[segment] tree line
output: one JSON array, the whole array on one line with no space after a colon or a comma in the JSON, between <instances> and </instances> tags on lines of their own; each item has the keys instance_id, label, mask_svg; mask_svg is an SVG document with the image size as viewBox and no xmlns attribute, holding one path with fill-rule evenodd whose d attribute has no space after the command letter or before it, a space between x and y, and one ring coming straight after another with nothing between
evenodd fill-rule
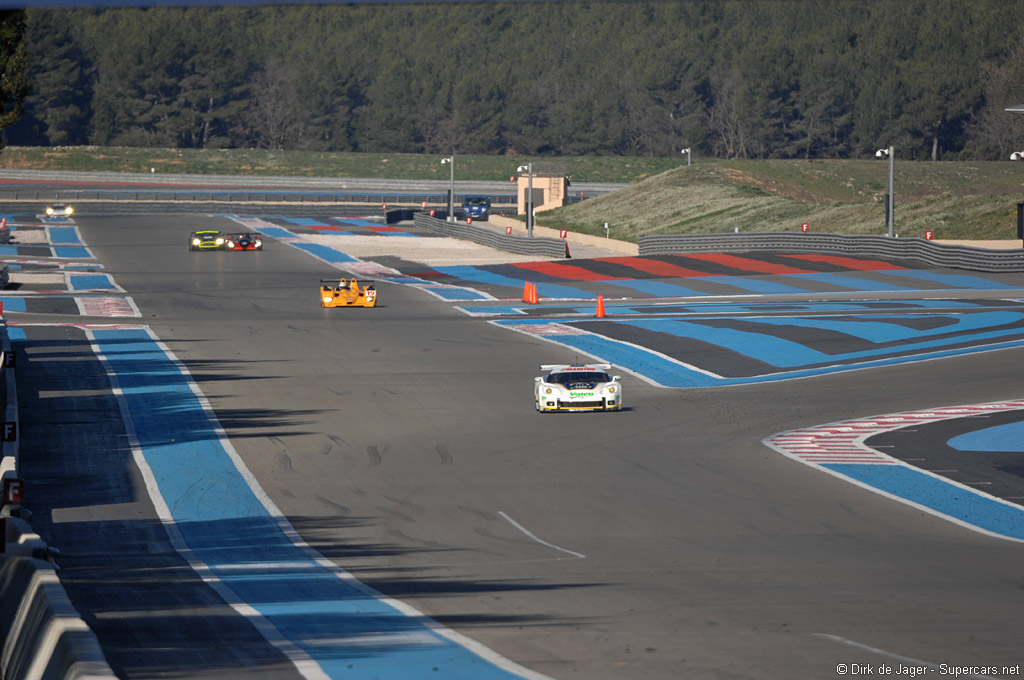
<instances>
[{"instance_id":1,"label":"tree line","mask_svg":"<svg viewBox=\"0 0 1024 680\"><path fill-rule=\"evenodd\" d=\"M385 152L537 155L672 155L689 146L694 153L727 158L838 158L862 156L893 144L902 158L1003 158L1024 147L1024 117L1006 113L1007 106L1024 104L1024 17L1016 0L707 0L644 2L553 2L303 5L117 9L28 9L25 37L32 85L21 120L7 131L9 143L28 146L106 145L199 148L253 148Z\"/></svg>"}]
</instances>

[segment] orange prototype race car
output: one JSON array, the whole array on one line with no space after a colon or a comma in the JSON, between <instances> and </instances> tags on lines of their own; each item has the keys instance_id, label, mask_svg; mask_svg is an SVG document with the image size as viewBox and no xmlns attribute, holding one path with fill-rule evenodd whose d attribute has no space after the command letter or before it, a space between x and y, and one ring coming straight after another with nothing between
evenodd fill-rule
<instances>
[{"instance_id":1,"label":"orange prototype race car","mask_svg":"<svg viewBox=\"0 0 1024 680\"><path fill-rule=\"evenodd\" d=\"M354 278L347 280L343 278L339 280L325 279L320 280L320 298L322 307L344 307L348 306L369 307L376 307L376 291L372 280L361 282Z\"/></svg>"}]
</instances>

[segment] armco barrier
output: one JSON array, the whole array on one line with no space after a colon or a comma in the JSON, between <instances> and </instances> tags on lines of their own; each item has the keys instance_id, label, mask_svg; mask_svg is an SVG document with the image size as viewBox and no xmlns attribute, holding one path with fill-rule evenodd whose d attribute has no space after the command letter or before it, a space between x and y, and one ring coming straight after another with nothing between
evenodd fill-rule
<instances>
[{"instance_id":1,"label":"armco barrier","mask_svg":"<svg viewBox=\"0 0 1024 680\"><path fill-rule=\"evenodd\" d=\"M989 272L1024 272L1024 250L993 250L968 246L938 243L918 238L898 238L870 235L811 234L780 232L752 232L700 235L648 235L639 238L639 256L679 253L702 252L718 252L725 253L766 250L797 253L812 252L891 260L907 260L919 262L931 267L951 268Z\"/></svg>"},{"instance_id":2,"label":"armco barrier","mask_svg":"<svg viewBox=\"0 0 1024 680\"><path fill-rule=\"evenodd\" d=\"M0 677L4 680L113 680L116 676L108 665L97 640L73 607L50 564L27 558L0 558L0 618Z\"/></svg>"},{"instance_id":3,"label":"armco barrier","mask_svg":"<svg viewBox=\"0 0 1024 680\"><path fill-rule=\"evenodd\" d=\"M414 217L414 224L419 227L426 228L441 234L471 241L507 252L526 255L532 255L562 258L566 253L565 240L543 237L529 237L505 234L494 229L474 226L458 222L450 222L432 217L423 213L417 213Z\"/></svg>"}]
</instances>

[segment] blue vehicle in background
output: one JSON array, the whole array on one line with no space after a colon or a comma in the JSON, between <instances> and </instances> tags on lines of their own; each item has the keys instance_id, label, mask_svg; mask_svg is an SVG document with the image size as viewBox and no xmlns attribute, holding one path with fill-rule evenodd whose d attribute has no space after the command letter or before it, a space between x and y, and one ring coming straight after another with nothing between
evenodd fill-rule
<instances>
[{"instance_id":1,"label":"blue vehicle in background","mask_svg":"<svg viewBox=\"0 0 1024 680\"><path fill-rule=\"evenodd\" d=\"M483 196L466 196L463 200L462 210L464 219L484 220L488 220L490 209L490 198Z\"/></svg>"}]
</instances>

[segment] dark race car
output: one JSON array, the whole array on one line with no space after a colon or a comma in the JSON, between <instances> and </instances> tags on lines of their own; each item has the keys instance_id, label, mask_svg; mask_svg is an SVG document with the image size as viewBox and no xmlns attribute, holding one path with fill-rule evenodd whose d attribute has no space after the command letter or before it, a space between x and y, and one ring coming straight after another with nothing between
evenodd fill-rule
<instances>
[{"instance_id":1,"label":"dark race car","mask_svg":"<svg viewBox=\"0 0 1024 680\"><path fill-rule=\"evenodd\" d=\"M490 199L485 196L466 196L463 201L463 211L464 219L488 220L490 208Z\"/></svg>"},{"instance_id":2,"label":"dark race car","mask_svg":"<svg viewBox=\"0 0 1024 680\"><path fill-rule=\"evenodd\" d=\"M236 234L228 234L225 238L225 249L230 251L245 250L263 250L263 243L262 239L258 234L246 233L238 233Z\"/></svg>"},{"instance_id":3,"label":"dark race car","mask_svg":"<svg viewBox=\"0 0 1024 680\"><path fill-rule=\"evenodd\" d=\"M201 231L192 232L189 241L189 250L193 251L200 250L225 250L225 239L222 233L216 230L205 230Z\"/></svg>"}]
</instances>

